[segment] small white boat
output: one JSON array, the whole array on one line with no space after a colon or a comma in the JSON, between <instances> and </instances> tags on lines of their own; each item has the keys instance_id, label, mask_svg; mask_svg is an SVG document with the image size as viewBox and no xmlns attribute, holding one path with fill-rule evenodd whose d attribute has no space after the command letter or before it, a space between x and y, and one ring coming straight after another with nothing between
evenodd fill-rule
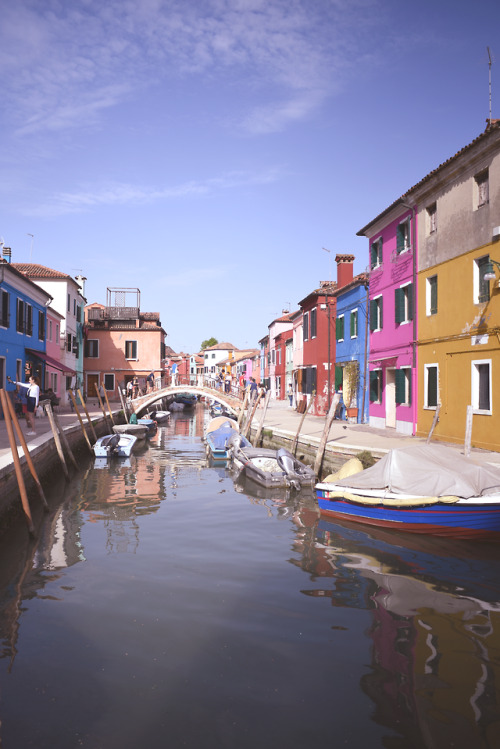
<instances>
[{"instance_id":1,"label":"small white boat","mask_svg":"<svg viewBox=\"0 0 500 749\"><path fill-rule=\"evenodd\" d=\"M145 439L149 428L145 425L139 424L129 424L117 425L113 425L113 432L116 434L127 434L135 436L139 440Z\"/></svg>"},{"instance_id":2,"label":"small white boat","mask_svg":"<svg viewBox=\"0 0 500 749\"><path fill-rule=\"evenodd\" d=\"M283 447L277 450L236 444L230 446L233 464L239 475L243 476L261 486L268 489L281 487L290 488L298 491L304 487L313 487L316 482L316 477L312 468L304 464Z\"/></svg>"},{"instance_id":3,"label":"small white boat","mask_svg":"<svg viewBox=\"0 0 500 749\"><path fill-rule=\"evenodd\" d=\"M169 420L171 415L169 410L159 410L155 411L151 411L150 418L154 419L157 423L161 423L165 422Z\"/></svg>"},{"instance_id":4,"label":"small white boat","mask_svg":"<svg viewBox=\"0 0 500 749\"><path fill-rule=\"evenodd\" d=\"M99 438L93 447L94 453L97 458L112 457L129 457L137 440L136 436L129 434L111 434Z\"/></svg>"}]
</instances>

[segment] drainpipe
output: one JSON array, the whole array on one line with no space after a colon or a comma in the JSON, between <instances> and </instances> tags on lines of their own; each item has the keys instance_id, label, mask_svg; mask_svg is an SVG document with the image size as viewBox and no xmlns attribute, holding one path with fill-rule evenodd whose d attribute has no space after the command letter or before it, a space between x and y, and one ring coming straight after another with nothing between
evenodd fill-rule
<instances>
[{"instance_id":1,"label":"drainpipe","mask_svg":"<svg viewBox=\"0 0 500 749\"><path fill-rule=\"evenodd\" d=\"M416 230L416 205L401 201L403 206L411 210L412 214L412 273L413 295L413 307L412 334L413 338L412 345L412 410L413 434L416 434L416 406L415 399L417 391L416 382L417 384L417 352L416 348L417 344L417 253Z\"/></svg>"},{"instance_id":2,"label":"drainpipe","mask_svg":"<svg viewBox=\"0 0 500 749\"><path fill-rule=\"evenodd\" d=\"M361 423L365 423L365 402L367 386L368 346L368 331L369 309L369 282L366 282L365 286L366 290L366 300L365 323L364 359L364 371L363 394L362 400Z\"/></svg>"}]
</instances>

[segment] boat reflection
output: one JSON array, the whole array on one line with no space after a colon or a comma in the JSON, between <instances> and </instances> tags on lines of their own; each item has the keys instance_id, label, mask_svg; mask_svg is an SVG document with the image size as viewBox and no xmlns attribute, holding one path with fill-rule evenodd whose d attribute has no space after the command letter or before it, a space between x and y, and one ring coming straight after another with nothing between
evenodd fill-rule
<instances>
[{"instance_id":1,"label":"boat reflection","mask_svg":"<svg viewBox=\"0 0 500 749\"><path fill-rule=\"evenodd\" d=\"M307 595L329 598L333 606L368 609L372 612L368 635L372 642L372 659L369 671L362 677L361 686L376 706L373 720L402 736L402 744L392 738L390 746L435 747L495 747L500 745L500 596L499 592L500 556L495 546L467 542L414 538L373 529L362 531L345 523L333 523L323 520L318 521L314 541L315 553L308 556L316 576L331 579L332 585L302 591Z\"/></svg>"}]
</instances>

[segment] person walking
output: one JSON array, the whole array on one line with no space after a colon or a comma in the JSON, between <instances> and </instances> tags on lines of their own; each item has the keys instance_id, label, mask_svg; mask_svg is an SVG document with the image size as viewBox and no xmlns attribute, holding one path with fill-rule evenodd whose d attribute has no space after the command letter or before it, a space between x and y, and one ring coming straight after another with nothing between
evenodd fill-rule
<instances>
[{"instance_id":1,"label":"person walking","mask_svg":"<svg viewBox=\"0 0 500 749\"><path fill-rule=\"evenodd\" d=\"M39 396L40 392L39 381L37 377L29 376L29 383L14 381L9 377L7 377L9 383L14 384L22 388L27 390L26 397L27 404L26 419L28 427L27 435L32 436L36 435L35 426L35 417L39 402Z\"/></svg>"}]
</instances>

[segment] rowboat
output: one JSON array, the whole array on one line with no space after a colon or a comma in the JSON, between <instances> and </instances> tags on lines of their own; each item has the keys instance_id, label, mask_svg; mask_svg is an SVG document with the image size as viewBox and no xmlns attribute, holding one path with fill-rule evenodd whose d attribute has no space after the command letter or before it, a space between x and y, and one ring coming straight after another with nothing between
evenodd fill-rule
<instances>
[{"instance_id":1,"label":"rowboat","mask_svg":"<svg viewBox=\"0 0 500 749\"><path fill-rule=\"evenodd\" d=\"M320 512L326 516L416 533L459 538L500 538L500 471L498 467L480 465L458 453L455 449L440 445L420 445L392 450L372 467L344 478L334 477L329 481L316 484L316 493Z\"/></svg>"},{"instance_id":2,"label":"rowboat","mask_svg":"<svg viewBox=\"0 0 500 749\"><path fill-rule=\"evenodd\" d=\"M136 436L129 434L113 434L103 436L97 440L93 447L94 453L97 458L122 457L129 457L137 440Z\"/></svg>"},{"instance_id":3,"label":"rowboat","mask_svg":"<svg viewBox=\"0 0 500 749\"><path fill-rule=\"evenodd\" d=\"M236 443L232 445L231 454L233 465L237 471L237 478L242 476L267 489L283 487L299 490L303 487L313 487L316 481L316 477L313 469L295 458L290 452L283 448L277 450Z\"/></svg>"}]
</instances>

